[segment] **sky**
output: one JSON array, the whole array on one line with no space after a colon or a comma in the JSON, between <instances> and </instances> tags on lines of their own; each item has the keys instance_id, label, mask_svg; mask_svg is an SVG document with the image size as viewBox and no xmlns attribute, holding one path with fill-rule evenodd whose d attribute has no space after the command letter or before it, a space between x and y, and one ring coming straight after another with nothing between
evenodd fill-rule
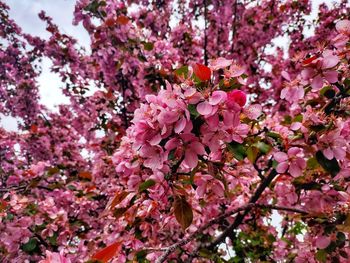
<instances>
[{"instance_id":1,"label":"sky","mask_svg":"<svg viewBox=\"0 0 350 263\"><path fill-rule=\"evenodd\" d=\"M50 36L45 29L45 24L38 18L38 14L42 9L48 14L59 27L61 31L76 38L81 46L89 47L90 40L88 35L82 26L83 25L74 26L72 24L75 0L4 0L10 7L10 17L16 21L25 33L29 33L46 39ZM51 63L48 59L44 59L42 63L42 73L38 80L40 97L40 102L51 110L56 111L58 104L66 103L70 102L62 93L60 88L62 85L59 78L56 74L50 72ZM7 130L16 131L17 129L17 124L16 119L0 115L0 125ZM319 4L323 2L330 4L334 2L338 2L341 0L312 0L312 14L308 17L311 19L316 16ZM281 39L276 39L275 43L279 43L279 46L288 47L288 39L279 38ZM307 33L312 35L312 31Z\"/></svg>"}]
</instances>

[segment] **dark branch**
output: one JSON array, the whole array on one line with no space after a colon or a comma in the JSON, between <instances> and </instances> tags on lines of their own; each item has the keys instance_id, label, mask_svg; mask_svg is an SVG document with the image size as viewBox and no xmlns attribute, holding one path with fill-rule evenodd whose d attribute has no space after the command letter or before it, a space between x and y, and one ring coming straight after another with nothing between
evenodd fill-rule
<instances>
[{"instance_id":1,"label":"dark branch","mask_svg":"<svg viewBox=\"0 0 350 263\"><path fill-rule=\"evenodd\" d=\"M151 251L164 251L163 255L157 259L156 263L163 263L171 253L175 251L179 248L187 244L193 240L207 229L212 226L219 223L224 219L228 217L238 213L242 211L250 210L254 208L269 209L298 213L307 214L307 212L303 210L295 208L281 206L257 204L250 203L243 206L235 209L231 211L224 213L218 217L213 219L186 238L185 238L178 242L168 247L164 248L147 248L144 250ZM192 256L196 255L200 247L191 255Z\"/></svg>"}]
</instances>

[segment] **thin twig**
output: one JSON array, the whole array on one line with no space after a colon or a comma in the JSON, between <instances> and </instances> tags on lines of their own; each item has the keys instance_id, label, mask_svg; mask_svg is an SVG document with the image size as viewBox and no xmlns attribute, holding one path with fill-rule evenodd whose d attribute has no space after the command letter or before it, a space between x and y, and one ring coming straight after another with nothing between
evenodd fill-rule
<instances>
[{"instance_id":1,"label":"thin twig","mask_svg":"<svg viewBox=\"0 0 350 263\"><path fill-rule=\"evenodd\" d=\"M27 185L19 185L21 186L12 187L4 188L0 188L0 193L6 193L12 191L16 191L23 190L27 188Z\"/></svg>"},{"instance_id":2,"label":"thin twig","mask_svg":"<svg viewBox=\"0 0 350 263\"><path fill-rule=\"evenodd\" d=\"M204 21L205 25L204 32L204 64L207 65L208 65L208 61L207 44L208 41L207 36L207 0L203 0L204 2Z\"/></svg>"}]
</instances>

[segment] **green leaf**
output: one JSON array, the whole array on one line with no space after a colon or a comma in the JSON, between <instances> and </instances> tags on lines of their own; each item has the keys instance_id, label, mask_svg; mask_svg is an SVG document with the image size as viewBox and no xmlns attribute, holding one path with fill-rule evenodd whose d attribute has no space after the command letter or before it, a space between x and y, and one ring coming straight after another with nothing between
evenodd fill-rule
<instances>
[{"instance_id":1,"label":"green leaf","mask_svg":"<svg viewBox=\"0 0 350 263\"><path fill-rule=\"evenodd\" d=\"M189 104L188 107L188 109L191 115L196 118L199 116L200 116L200 115L197 110L196 107L197 106L193 104Z\"/></svg>"},{"instance_id":2,"label":"green leaf","mask_svg":"<svg viewBox=\"0 0 350 263\"><path fill-rule=\"evenodd\" d=\"M142 263L146 263L151 262L147 260L146 257L148 253L147 254L147 250L140 250L142 251L138 251L133 259L137 261L133 261L135 262Z\"/></svg>"},{"instance_id":3,"label":"green leaf","mask_svg":"<svg viewBox=\"0 0 350 263\"><path fill-rule=\"evenodd\" d=\"M154 46L154 44L150 42L143 42L144 49L148 51L149 51L153 50Z\"/></svg>"},{"instance_id":4,"label":"green leaf","mask_svg":"<svg viewBox=\"0 0 350 263\"><path fill-rule=\"evenodd\" d=\"M150 179L148 180L147 180L139 185L139 187L138 191L141 192L146 190L151 187L155 185L157 183L154 180Z\"/></svg>"},{"instance_id":5,"label":"green leaf","mask_svg":"<svg viewBox=\"0 0 350 263\"><path fill-rule=\"evenodd\" d=\"M337 232L336 238L337 237L336 244L339 248L340 247L344 246L346 239L346 235L342 232Z\"/></svg>"},{"instance_id":6,"label":"green leaf","mask_svg":"<svg viewBox=\"0 0 350 263\"><path fill-rule=\"evenodd\" d=\"M212 259L213 255L213 251L212 253L210 250L203 248L202 248L198 251L199 255L200 256L204 258Z\"/></svg>"},{"instance_id":7,"label":"green leaf","mask_svg":"<svg viewBox=\"0 0 350 263\"><path fill-rule=\"evenodd\" d=\"M259 150L260 152L264 154L268 153L271 149L271 146L263 142L260 141L254 144L254 146L256 146Z\"/></svg>"},{"instance_id":8,"label":"green leaf","mask_svg":"<svg viewBox=\"0 0 350 263\"><path fill-rule=\"evenodd\" d=\"M181 197L177 196L175 199L173 206L174 208L174 212L176 219L181 226L183 230L190 226L193 220L193 213L191 205L187 202L185 198L182 195Z\"/></svg>"},{"instance_id":9,"label":"green leaf","mask_svg":"<svg viewBox=\"0 0 350 263\"><path fill-rule=\"evenodd\" d=\"M279 134L275 132L267 132L266 135L272 138L277 139L281 139L281 138L280 134Z\"/></svg>"},{"instance_id":10,"label":"green leaf","mask_svg":"<svg viewBox=\"0 0 350 263\"><path fill-rule=\"evenodd\" d=\"M183 78L187 78L188 76L188 71L189 73L188 66L183 66L179 68L174 71L174 73L178 76Z\"/></svg>"},{"instance_id":11,"label":"green leaf","mask_svg":"<svg viewBox=\"0 0 350 263\"><path fill-rule=\"evenodd\" d=\"M172 149L169 153L168 158L168 160L171 160L169 161L174 160L175 156L175 153L176 149Z\"/></svg>"},{"instance_id":12,"label":"green leaf","mask_svg":"<svg viewBox=\"0 0 350 263\"><path fill-rule=\"evenodd\" d=\"M57 232L53 232L55 233L51 236L50 236L47 238L49 242L52 246L58 246L57 240L58 236L58 233Z\"/></svg>"},{"instance_id":13,"label":"green leaf","mask_svg":"<svg viewBox=\"0 0 350 263\"><path fill-rule=\"evenodd\" d=\"M328 90L324 93L324 96L329 99L333 98L336 94L335 90L331 89L330 89Z\"/></svg>"},{"instance_id":14,"label":"green leaf","mask_svg":"<svg viewBox=\"0 0 350 263\"><path fill-rule=\"evenodd\" d=\"M348 88L350 87L350 78L346 78L343 83L344 83L345 87Z\"/></svg>"},{"instance_id":15,"label":"green leaf","mask_svg":"<svg viewBox=\"0 0 350 263\"><path fill-rule=\"evenodd\" d=\"M139 61L143 62L147 62L147 58L142 54L138 54L138 56L137 56L139 60Z\"/></svg>"},{"instance_id":16,"label":"green leaf","mask_svg":"<svg viewBox=\"0 0 350 263\"><path fill-rule=\"evenodd\" d=\"M329 98L329 99L334 97L335 96L335 92L333 88L330 86L327 86L323 87L320 91L320 93L321 95L326 97Z\"/></svg>"},{"instance_id":17,"label":"green leaf","mask_svg":"<svg viewBox=\"0 0 350 263\"><path fill-rule=\"evenodd\" d=\"M236 142L232 142L228 144L227 143L227 147L229 151L233 154L236 159L240 161L244 159L247 156L245 147L243 145Z\"/></svg>"},{"instance_id":18,"label":"green leaf","mask_svg":"<svg viewBox=\"0 0 350 263\"><path fill-rule=\"evenodd\" d=\"M33 252L37 249L38 243L37 239L35 238L31 238L27 243L23 244L21 248L22 248L22 250L28 253L32 253Z\"/></svg>"},{"instance_id":19,"label":"green leaf","mask_svg":"<svg viewBox=\"0 0 350 263\"><path fill-rule=\"evenodd\" d=\"M248 148L246 152L247 153L247 157L250 162L254 163L256 159L259 152L259 151L256 147L252 146Z\"/></svg>"},{"instance_id":20,"label":"green leaf","mask_svg":"<svg viewBox=\"0 0 350 263\"><path fill-rule=\"evenodd\" d=\"M340 172L340 167L337 160L334 157L332 160L328 160L323 154L322 151L317 151L316 154L316 158L319 164L328 172L334 177Z\"/></svg>"},{"instance_id":21,"label":"green leaf","mask_svg":"<svg viewBox=\"0 0 350 263\"><path fill-rule=\"evenodd\" d=\"M288 115L287 115L285 116L284 117L284 121L283 119L282 124L291 124L292 122L292 117Z\"/></svg>"},{"instance_id":22,"label":"green leaf","mask_svg":"<svg viewBox=\"0 0 350 263\"><path fill-rule=\"evenodd\" d=\"M321 249L320 250L319 249L315 255L315 257L318 261L322 262L326 262L327 258L327 252L325 250Z\"/></svg>"},{"instance_id":23,"label":"green leaf","mask_svg":"<svg viewBox=\"0 0 350 263\"><path fill-rule=\"evenodd\" d=\"M322 124L318 124L320 125L312 125L308 128L311 128L309 129L315 132L319 132L327 128L326 127L326 126Z\"/></svg>"},{"instance_id":24,"label":"green leaf","mask_svg":"<svg viewBox=\"0 0 350 263\"><path fill-rule=\"evenodd\" d=\"M312 157L308 159L307 162L307 167L310 169L314 169L318 167L319 165L315 157Z\"/></svg>"},{"instance_id":25,"label":"green leaf","mask_svg":"<svg viewBox=\"0 0 350 263\"><path fill-rule=\"evenodd\" d=\"M25 210L25 213L30 216L32 216L36 214L37 214L38 210L38 205L34 203L29 203L31 204L28 204Z\"/></svg>"},{"instance_id":26,"label":"green leaf","mask_svg":"<svg viewBox=\"0 0 350 263\"><path fill-rule=\"evenodd\" d=\"M293 120L295 122L302 122L303 120L303 115L301 114L299 114L295 116Z\"/></svg>"}]
</instances>

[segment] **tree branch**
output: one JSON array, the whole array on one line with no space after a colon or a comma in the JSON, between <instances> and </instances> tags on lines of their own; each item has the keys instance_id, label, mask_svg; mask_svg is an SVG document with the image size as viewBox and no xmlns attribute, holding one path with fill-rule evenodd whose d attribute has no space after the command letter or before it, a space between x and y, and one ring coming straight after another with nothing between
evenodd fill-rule
<instances>
[{"instance_id":1,"label":"tree branch","mask_svg":"<svg viewBox=\"0 0 350 263\"><path fill-rule=\"evenodd\" d=\"M204 21L205 25L204 32L204 63L207 67L208 64L208 60L207 45L208 40L207 37L207 0L203 0L204 2Z\"/></svg>"},{"instance_id":2,"label":"tree branch","mask_svg":"<svg viewBox=\"0 0 350 263\"><path fill-rule=\"evenodd\" d=\"M253 208L270 209L305 214L307 214L307 212L301 209L282 206L259 204L249 203L245 205L228 212L224 213L218 217L211 220L206 224L198 229L193 233L189 236L174 244L168 247L164 248L147 248L144 250L151 251L164 251L164 253L157 259L156 263L163 263L171 253L175 251L179 248L187 244L193 240L199 235L203 233L205 230L214 225L217 224L224 219L228 217L243 211L251 210ZM192 252L192 256L195 256L200 248L199 246L193 254Z\"/></svg>"},{"instance_id":3,"label":"tree branch","mask_svg":"<svg viewBox=\"0 0 350 263\"><path fill-rule=\"evenodd\" d=\"M244 218L249 212L251 210L251 206L246 208L243 213L238 215L233 223L216 239L210 244L208 248L212 249L224 241L226 237L230 237L232 241L233 240L235 239L235 235L233 231L235 229L243 222ZM255 204L263 192L268 186L270 184L277 174L276 170L273 169L270 173L261 183L254 194L251 198L249 202L249 204Z\"/></svg>"},{"instance_id":4,"label":"tree branch","mask_svg":"<svg viewBox=\"0 0 350 263\"><path fill-rule=\"evenodd\" d=\"M234 37L236 33L236 29L237 17L237 10L238 0L236 0L234 4L234 18L232 22L232 38L231 53L235 52L234 51Z\"/></svg>"},{"instance_id":5,"label":"tree branch","mask_svg":"<svg viewBox=\"0 0 350 263\"><path fill-rule=\"evenodd\" d=\"M26 189L28 185L19 185L21 186L16 186L5 188L0 188L0 193L6 193L11 191L15 191L24 190Z\"/></svg>"}]
</instances>

